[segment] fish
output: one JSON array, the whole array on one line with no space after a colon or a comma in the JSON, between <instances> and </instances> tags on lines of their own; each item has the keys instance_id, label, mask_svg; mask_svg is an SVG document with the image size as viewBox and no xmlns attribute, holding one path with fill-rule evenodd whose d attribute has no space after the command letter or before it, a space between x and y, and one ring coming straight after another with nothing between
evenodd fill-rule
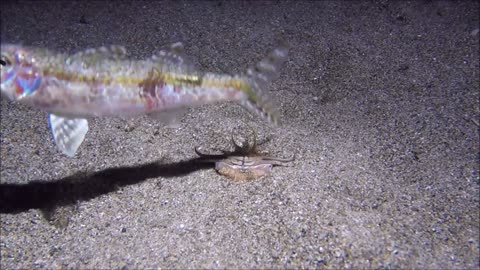
<instances>
[{"instance_id":1,"label":"fish","mask_svg":"<svg viewBox=\"0 0 480 270\"><path fill-rule=\"evenodd\" d=\"M233 75L212 73L200 71L185 54L182 42L177 42L145 59L130 59L124 46L114 45L88 49L71 54L41 48L10 44L0 44L1 95L8 99L48 113L49 123L56 146L65 155L73 157L82 143L88 131L88 119L95 117L118 117L123 118L147 115L166 124L174 122L191 107L222 102L236 102L253 114L276 126L281 125L278 107L268 95L267 90L272 81L279 77L281 67L287 60L289 48L285 43L281 43L271 51L253 67L248 68L245 73Z\"/></svg>"}]
</instances>

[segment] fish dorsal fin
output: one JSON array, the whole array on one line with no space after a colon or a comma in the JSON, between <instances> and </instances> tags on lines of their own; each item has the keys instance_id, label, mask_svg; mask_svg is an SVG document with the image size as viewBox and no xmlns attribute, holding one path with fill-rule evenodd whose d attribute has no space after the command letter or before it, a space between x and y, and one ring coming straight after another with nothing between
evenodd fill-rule
<instances>
[{"instance_id":1,"label":"fish dorsal fin","mask_svg":"<svg viewBox=\"0 0 480 270\"><path fill-rule=\"evenodd\" d=\"M49 118L50 125L55 142L60 151L70 157L74 156L78 148L84 140L85 136L88 131L88 120L81 118L67 118L61 117L50 113Z\"/></svg>"},{"instance_id":2,"label":"fish dorsal fin","mask_svg":"<svg viewBox=\"0 0 480 270\"><path fill-rule=\"evenodd\" d=\"M187 57L184 51L184 45L180 42L172 44L168 49L163 49L153 54L151 58L152 61L159 64L160 67L165 71L192 73L196 71L197 69L189 57Z\"/></svg>"},{"instance_id":3,"label":"fish dorsal fin","mask_svg":"<svg viewBox=\"0 0 480 270\"><path fill-rule=\"evenodd\" d=\"M84 67L88 67L99 63L106 60L115 61L125 59L127 55L127 52L125 47L117 45L112 45L108 46L104 46L99 48L92 48L77 52L71 56L66 59L66 63L69 65L75 64L75 63L83 65Z\"/></svg>"}]
</instances>

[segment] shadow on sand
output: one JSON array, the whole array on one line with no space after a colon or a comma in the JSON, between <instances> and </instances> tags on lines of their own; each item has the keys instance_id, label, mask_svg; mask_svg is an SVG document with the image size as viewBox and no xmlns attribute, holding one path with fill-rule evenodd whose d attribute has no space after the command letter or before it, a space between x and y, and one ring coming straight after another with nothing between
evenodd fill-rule
<instances>
[{"instance_id":1,"label":"shadow on sand","mask_svg":"<svg viewBox=\"0 0 480 270\"><path fill-rule=\"evenodd\" d=\"M33 209L40 209L44 208L57 207L74 204L78 201L85 201L116 190L121 187L134 184L139 183L149 178L182 176L201 169L212 168L213 164L201 162L201 158L197 158L174 163L162 163L161 160L150 163L137 166L127 167L111 168L93 173L87 173L81 172L61 179L50 181L33 181L27 184L0 184L0 213L17 213Z\"/></svg>"}]
</instances>

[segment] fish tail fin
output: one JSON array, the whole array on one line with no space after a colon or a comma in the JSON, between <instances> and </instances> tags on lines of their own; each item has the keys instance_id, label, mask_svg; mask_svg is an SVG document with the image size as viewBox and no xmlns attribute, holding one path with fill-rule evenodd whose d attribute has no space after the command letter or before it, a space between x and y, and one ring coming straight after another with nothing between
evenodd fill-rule
<instances>
[{"instance_id":1,"label":"fish tail fin","mask_svg":"<svg viewBox=\"0 0 480 270\"><path fill-rule=\"evenodd\" d=\"M279 76L281 67L287 59L288 53L288 48L287 44L283 42L269 53L269 54L252 68L248 68L246 76L250 87L244 91L247 93L247 98L241 102L242 106L252 113L257 115L275 125L280 125L280 118L278 108L267 94L267 89L270 83Z\"/></svg>"}]
</instances>

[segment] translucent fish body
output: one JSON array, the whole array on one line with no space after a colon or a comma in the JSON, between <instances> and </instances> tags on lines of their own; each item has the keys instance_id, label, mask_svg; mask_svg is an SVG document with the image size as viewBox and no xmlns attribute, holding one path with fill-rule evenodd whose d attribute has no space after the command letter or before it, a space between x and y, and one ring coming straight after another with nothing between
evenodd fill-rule
<instances>
[{"instance_id":1,"label":"translucent fish body","mask_svg":"<svg viewBox=\"0 0 480 270\"><path fill-rule=\"evenodd\" d=\"M11 99L54 115L50 122L55 140L61 151L72 157L85 137L78 134L85 134L88 129L88 122L80 121L90 117L129 117L147 114L152 115L166 115L170 112L200 105L226 101L234 101L240 103L250 111L275 124L279 122L277 109L265 93L269 83L278 76L280 66L287 58L287 48L281 47L274 50L254 68L247 71L245 75L229 75L198 72L185 56L182 43L175 43L167 50L161 51L146 60L127 60L125 48L118 46L103 47L98 49L90 49L71 55L59 53L44 49L5 44L1 46L1 93ZM64 130L77 130L77 134L69 134ZM63 132L56 133L51 122L55 122L55 127ZM60 141L76 140L74 143L63 143L64 147ZM67 124L73 128L65 129L60 125ZM83 128L78 128L75 123L82 123Z\"/></svg>"}]
</instances>

